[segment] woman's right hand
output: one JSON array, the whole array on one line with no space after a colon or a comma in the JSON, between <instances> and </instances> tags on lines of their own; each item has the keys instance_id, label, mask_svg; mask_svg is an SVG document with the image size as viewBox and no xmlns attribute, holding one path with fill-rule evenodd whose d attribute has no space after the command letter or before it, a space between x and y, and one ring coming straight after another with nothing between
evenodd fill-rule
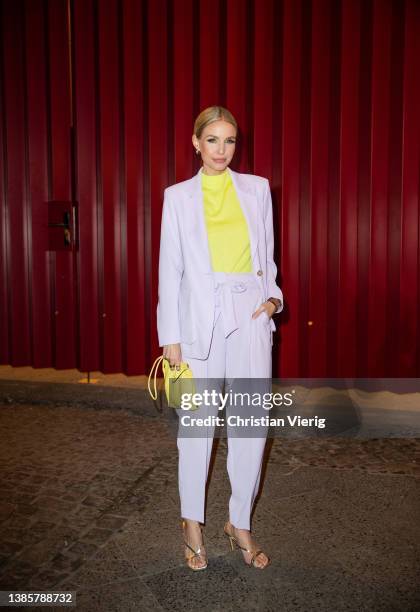
<instances>
[{"instance_id":1,"label":"woman's right hand","mask_svg":"<svg viewBox=\"0 0 420 612\"><path fill-rule=\"evenodd\" d=\"M181 348L179 343L175 344L171 344L163 346L163 357L169 361L171 367L180 366L182 359Z\"/></svg>"}]
</instances>

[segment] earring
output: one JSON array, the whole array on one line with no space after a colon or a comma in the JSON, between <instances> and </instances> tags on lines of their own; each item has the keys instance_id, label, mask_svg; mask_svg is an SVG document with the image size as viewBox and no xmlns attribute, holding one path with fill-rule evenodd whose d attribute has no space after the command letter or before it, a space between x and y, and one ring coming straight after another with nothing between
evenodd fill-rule
<instances>
[{"instance_id":1,"label":"earring","mask_svg":"<svg viewBox=\"0 0 420 612\"><path fill-rule=\"evenodd\" d=\"M200 152L200 150L198 147L196 150L196 151L197 156Z\"/></svg>"}]
</instances>

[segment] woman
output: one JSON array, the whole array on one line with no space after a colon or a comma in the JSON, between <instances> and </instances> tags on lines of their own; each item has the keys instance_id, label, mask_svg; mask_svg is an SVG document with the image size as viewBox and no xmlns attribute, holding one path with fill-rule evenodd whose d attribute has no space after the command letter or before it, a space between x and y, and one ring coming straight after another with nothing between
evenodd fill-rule
<instances>
[{"instance_id":1,"label":"woman","mask_svg":"<svg viewBox=\"0 0 420 612\"><path fill-rule=\"evenodd\" d=\"M273 235L272 206L268 180L258 176L234 172L229 167L235 151L237 132L236 120L228 110L219 106L212 106L202 111L195 122L192 140L197 155L201 155L202 165L194 177L166 188L164 194L159 265L159 299L157 310L159 344L172 368L186 359L199 386L204 381L231 381L254 378L271 379L272 332L276 329L271 315L283 309L283 295L276 283L277 268L273 260ZM269 557L257 547L250 533L250 515L259 484L266 433L264 429L264 437L245 437L229 435L227 465L232 491L229 506L229 521L225 523L224 532L241 550L246 564L263 569L269 564ZM207 427L205 437L202 432L183 436L179 428L177 444L179 453L179 488L187 565L193 570L206 569L207 561L200 523L204 522L205 489L215 427ZM201 406L194 416L218 415L218 406Z\"/></svg>"}]
</instances>

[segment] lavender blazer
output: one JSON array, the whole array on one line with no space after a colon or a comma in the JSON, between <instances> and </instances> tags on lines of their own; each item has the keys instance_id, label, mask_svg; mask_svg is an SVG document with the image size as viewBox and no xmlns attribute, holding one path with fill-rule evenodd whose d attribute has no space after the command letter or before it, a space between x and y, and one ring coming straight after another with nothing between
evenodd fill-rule
<instances>
[{"instance_id":1,"label":"lavender blazer","mask_svg":"<svg viewBox=\"0 0 420 612\"><path fill-rule=\"evenodd\" d=\"M205 359L209 351L214 319L215 304L213 275L204 214L200 167L196 175L189 179L165 188L162 214L160 248L157 317L159 346L181 343L182 356ZM228 168L248 226L254 275L261 287L264 298L273 297L281 299L281 303L276 312L283 310L283 294L276 282L277 268L273 258L274 237L273 232L272 203L268 179L255 175L239 173ZM275 322L270 319L271 330L276 330Z\"/></svg>"}]
</instances>

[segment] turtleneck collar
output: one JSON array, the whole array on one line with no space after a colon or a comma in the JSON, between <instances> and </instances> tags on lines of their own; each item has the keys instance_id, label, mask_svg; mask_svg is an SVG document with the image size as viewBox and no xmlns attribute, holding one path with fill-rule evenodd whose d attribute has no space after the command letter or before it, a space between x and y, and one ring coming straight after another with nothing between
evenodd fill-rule
<instances>
[{"instance_id":1,"label":"turtleneck collar","mask_svg":"<svg viewBox=\"0 0 420 612\"><path fill-rule=\"evenodd\" d=\"M220 178L225 176L229 173L228 172L227 168L221 173L213 175L209 175L204 173L203 170L203 168L201 168L200 171L201 176L206 180L208 179L210 180Z\"/></svg>"},{"instance_id":2,"label":"turtleneck collar","mask_svg":"<svg viewBox=\"0 0 420 612\"><path fill-rule=\"evenodd\" d=\"M201 171L201 183L203 188L207 190L218 191L226 187L230 181L230 175L227 168L221 173L214 175L207 175Z\"/></svg>"}]
</instances>

